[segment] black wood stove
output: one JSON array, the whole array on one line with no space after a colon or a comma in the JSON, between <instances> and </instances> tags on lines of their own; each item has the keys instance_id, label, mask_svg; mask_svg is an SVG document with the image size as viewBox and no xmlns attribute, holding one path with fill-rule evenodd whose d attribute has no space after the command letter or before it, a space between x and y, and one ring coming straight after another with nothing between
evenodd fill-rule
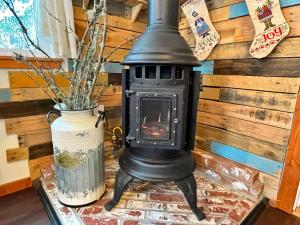
<instances>
[{"instance_id":1,"label":"black wood stove","mask_svg":"<svg viewBox=\"0 0 300 225\"><path fill-rule=\"evenodd\" d=\"M192 210L200 221L205 215L197 208L196 183L193 175L196 165L191 153L194 146L195 127L200 81L200 74L192 71L192 67L199 65L197 58L193 55L191 49L178 32L179 13L179 0L148 0L148 26L146 31L138 40L130 52L125 58L124 64L129 65L129 69L124 70L122 75L123 97L122 109L123 127L123 140L125 144L124 154L119 158L120 169L117 174L113 200L106 204L105 208L110 211L118 202L123 192L131 181L135 178L150 181L156 181L163 182L174 181L183 192Z\"/></svg>"}]
</instances>

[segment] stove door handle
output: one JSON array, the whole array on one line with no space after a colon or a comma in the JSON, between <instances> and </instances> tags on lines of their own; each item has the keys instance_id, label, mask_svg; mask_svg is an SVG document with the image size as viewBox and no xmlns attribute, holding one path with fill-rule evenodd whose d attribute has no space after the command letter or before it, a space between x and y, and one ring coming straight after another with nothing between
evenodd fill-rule
<instances>
[{"instance_id":1,"label":"stove door handle","mask_svg":"<svg viewBox=\"0 0 300 225\"><path fill-rule=\"evenodd\" d=\"M127 97L131 97L129 96L135 93L135 91L133 90L125 90L125 93Z\"/></svg>"},{"instance_id":2,"label":"stove door handle","mask_svg":"<svg viewBox=\"0 0 300 225\"><path fill-rule=\"evenodd\" d=\"M127 143L128 142L136 140L136 138L132 136L127 136L126 139Z\"/></svg>"}]
</instances>

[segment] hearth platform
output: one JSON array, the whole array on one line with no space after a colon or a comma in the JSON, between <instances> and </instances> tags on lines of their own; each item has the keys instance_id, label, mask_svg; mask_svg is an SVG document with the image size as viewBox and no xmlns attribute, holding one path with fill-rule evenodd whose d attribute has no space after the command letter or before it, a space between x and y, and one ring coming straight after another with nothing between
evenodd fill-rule
<instances>
[{"instance_id":1,"label":"hearth platform","mask_svg":"<svg viewBox=\"0 0 300 225\"><path fill-rule=\"evenodd\" d=\"M243 194L232 190L221 184L209 179L196 168L194 175L197 187L197 205L205 214L205 219L200 222L190 208L182 192L175 182L144 182L138 179L128 178L131 182L118 203L111 211L107 211L103 206L113 198L115 179L119 166L116 159L106 160L106 183L107 189L103 197L98 201L88 206L77 208L71 208L61 205L57 198L54 167L47 168L42 171L42 178L36 183L36 187L51 220L53 224L73 225L80 224L84 224L89 225L93 224L122 225L148 225L152 224L167 225L179 224L212 225L251 225L267 205L267 201L260 199L254 199L249 196ZM183 181L178 185L182 187L188 182Z\"/></svg>"}]
</instances>

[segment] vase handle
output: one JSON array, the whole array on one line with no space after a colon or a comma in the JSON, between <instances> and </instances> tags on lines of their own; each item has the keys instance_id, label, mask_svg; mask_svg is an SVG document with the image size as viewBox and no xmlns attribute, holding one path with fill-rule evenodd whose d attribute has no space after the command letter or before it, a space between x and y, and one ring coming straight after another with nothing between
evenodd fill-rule
<instances>
[{"instance_id":1,"label":"vase handle","mask_svg":"<svg viewBox=\"0 0 300 225\"><path fill-rule=\"evenodd\" d=\"M98 116L95 126L95 128L99 128L98 127L100 120L105 120L105 112L100 110L98 112Z\"/></svg>"},{"instance_id":2,"label":"vase handle","mask_svg":"<svg viewBox=\"0 0 300 225\"><path fill-rule=\"evenodd\" d=\"M51 123L50 119L51 115L51 114L55 114L59 116L61 116L61 112L56 110L52 110L48 112L47 116L47 120L50 125Z\"/></svg>"}]
</instances>

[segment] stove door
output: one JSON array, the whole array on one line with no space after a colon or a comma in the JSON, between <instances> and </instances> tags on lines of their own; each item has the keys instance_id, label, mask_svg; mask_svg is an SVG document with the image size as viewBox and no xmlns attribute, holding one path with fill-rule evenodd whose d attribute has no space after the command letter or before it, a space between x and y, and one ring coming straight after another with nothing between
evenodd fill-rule
<instances>
[{"instance_id":1,"label":"stove door","mask_svg":"<svg viewBox=\"0 0 300 225\"><path fill-rule=\"evenodd\" d=\"M137 91L130 99L130 129L129 136L127 139L133 147L150 146L158 148L161 147L161 148L174 149L177 145L180 145L181 140L178 140L176 144L176 138L178 126L178 122L179 120L177 116L178 112L177 107L177 99L178 95L174 93L161 93L145 92Z\"/></svg>"}]
</instances>

